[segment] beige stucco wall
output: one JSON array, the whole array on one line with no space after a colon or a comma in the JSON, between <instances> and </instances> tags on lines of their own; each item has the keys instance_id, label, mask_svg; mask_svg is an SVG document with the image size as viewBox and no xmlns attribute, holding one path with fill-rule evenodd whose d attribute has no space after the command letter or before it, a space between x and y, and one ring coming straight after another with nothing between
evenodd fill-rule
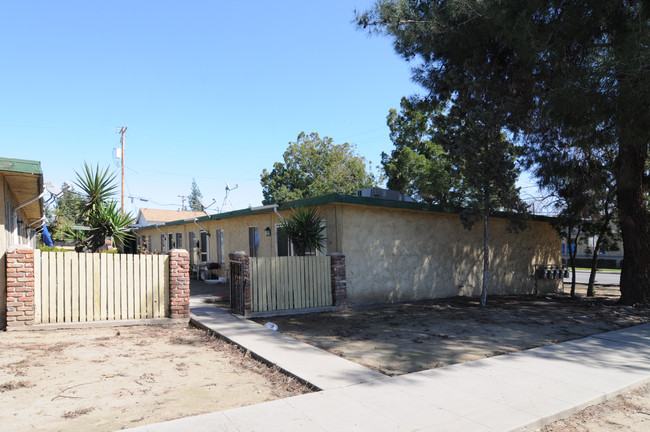
<instances>
[{"instance_id":1,"label":"beige stucco wall","mask_svg":"<svg viewBox=\"0 0 650 432\"><path fill-rule=\"evenodd\" d=\"M404 301L465 295L479 295L482 281L482 257L483 235L482 224L475 225L471 231L465 230L456 214L452 214L347 205L338 209L337 217L340 222L342 252L346 255L348 298L354 304ZM506 231L507 220L491 218L491 256L489 294L525 294L534 292L536 282L532 276L535 264L560 264L560 239L550 225L544 222L530 221L530 228L517 234ZM558 290L559 281L540 281L539 291Z\"/></svg>"},{"instance_id":2,"label":"beige stucco wall","mask_svg":"<svg viewBox=\"0 0 650 432\"><path fill-rule=\"evenodd\" d=\"M457 214L337 203L318 207L327 225L327 252L343 252L346 257L348 299L355 304L404 301L465 295L479 295L482 281L482 254L483 238L482 223L477 223L470 232L464 229ZM506 219L491 218L491 258L489 294L527 294L535 291L534 264L561 264L560 240L554 229L546 222L530 221L530 228L517 234L508 232ZM260 235L259 256L277 256L275 225L280 221L272 211L223 219L198 222L211 234L209 241L209 261L217 261L216 229L224 230L224 259L226 263L229 251L249 251L248 230L249 226L258 226ZM160 227L167 234L183 233L183 248L189 248L189 231L195 232L198 240L200 228L190 221L182 224ZM160 232L152 228L138 231L138 235L151 235L154 249L160 249ZM560 287L560 281L539 281L539 292L555 291ZM263 230L268 226L271 230L271 237L266 237ZM281 211L287 217L290 211Z\"/></svg>"}]
</instances>

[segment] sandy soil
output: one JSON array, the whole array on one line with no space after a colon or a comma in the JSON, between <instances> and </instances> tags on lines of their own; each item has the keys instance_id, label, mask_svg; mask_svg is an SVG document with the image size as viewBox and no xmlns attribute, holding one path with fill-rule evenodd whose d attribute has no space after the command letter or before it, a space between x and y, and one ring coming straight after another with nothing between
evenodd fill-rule
<instances>
[{"instance_id":1,"label":"sandy soil","mask_svg":"<svg viewBox=\"0 0 650 432\"><path fill-rule=\"evenodd\" d=\"M557 421L540 429L541 432L602 432L619 431L642 432L650 431L650 386L646 385L634 391L616 397L602 404L591 406L576 414L565 419Z\"/></svg>"},{"instance_id":2,"label":"sandy soil","mask_svg":"<svg viewBox=\"0 0 650 432\"><path fill-rule=\"evenodd\" d=\"M594 299L581 298L573 299L563 294L544 297L524 296L489 297L487 308L480 307L478 299L465 297L370 307L357 307L335 312L269 318L256 321L263 323L270 320L279 326L279 331L391 376L439 367L566 341L650 321L650 309L621 306L614 303L615 289L600 289Z\"/></svg>"},{"instance_id":3,"label":"sandy soil","mask_svg":"<svg viewBox=\"0 0 650 432\"><path fill-rule=\"evenodd\" d=\"M256 361L233 346L211 336L204 331L181 325L162 327L144 326L0 333L0 423L2 430L25 431L33 430L46 431L109 431L253 404L304 393L309 390L294 380Z\"/></svg>"},{"instance_id":4,"label":"sandy soil","mask_svg":"<svg viewBox=\"0 0 650 432\"><path fill-rule=\"evenodd\" d=\"M342 312L268 318L277 325L282 332L389 375L396 375L448 365L575 339L624 327L650 322L650 310L646 308L626 307L615 304L618 294L618 287L597 287L596 298L588 299L584 296L586 286L578 286L579 299L572 299L565 295L554 295L546 297L490 297L486 308L481 308L476 299L459 298L371 307L351 308ZM650 386L645 386L606 402L589 407L573 416L546 426L541 432L650 431Z\"/></svg>"}]
</instances>

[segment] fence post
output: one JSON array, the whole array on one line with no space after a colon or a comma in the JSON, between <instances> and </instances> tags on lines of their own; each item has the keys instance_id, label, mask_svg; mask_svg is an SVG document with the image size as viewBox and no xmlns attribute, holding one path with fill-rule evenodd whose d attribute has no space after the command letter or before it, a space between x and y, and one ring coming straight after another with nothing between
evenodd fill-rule
<instances>
[{"instance_id":1,"label":"fence post","mask_svg":"<svg viewBox=\"0 0 650 432\"><path fill-rule=\"evenodd\" d=\"M170 318L175 319L189 318L190 314L189 302L190 298L189 265L189 253L183 249L174 249L169 252L169 264Z\"/></svg>"},{"instance_id":2,"label":"fence post","mask_svg":"<svg viewBox=\"0 0 650 432\"><path fill-rule=\"evenodd\" d=\"M25 326L34 325L35 308L34 305L34 250L24 246L20 246L22 247L9 249L6 254L6 287L7 291L6 302L7 311L6 314L6 326L7 330L15 330Z\"/></svg>"},{"instance_id":3,"label":"fence post","mask_svg":"<svg viewBox=\"0 0 650 432\"><path fill-rule=\"evenodd\" d=\"M332 300L334 306L345 306L348 304L347 297L346 272L346 268L345 255L342 253L335 252L328 254L331 258L331 278Z\"/></svg>"},{"instance_id":4,"label":"fence post","mask_svg":"<svg viewBox=\"0 0 650 432\"><path fill-rule=\"evenodd\" d=\"M250 257L248 253L241 251L229 252L229 258L230 262L237 262L241 264L242 268L242 277L244 305L244 316L249 317L251 313L252 297L250 275ZM234 293L231 292L231 304L233 300L232 297ZM232 285L232 275L231 273L231 287Z\"/></svg>"}]
</instances>

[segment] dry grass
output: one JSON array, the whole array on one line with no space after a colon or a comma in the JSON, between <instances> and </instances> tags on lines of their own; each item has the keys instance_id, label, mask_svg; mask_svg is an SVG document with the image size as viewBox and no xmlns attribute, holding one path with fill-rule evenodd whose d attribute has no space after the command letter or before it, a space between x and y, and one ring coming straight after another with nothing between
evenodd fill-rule
<instances>
[{"instance_id":1,"label":"dry grass","mask_svg":"<svg viewBox=\"0 0 650 432\"><path fill-rule=\"evenodd\" d=\"M76 418L80 416L85 415L93 411L95 409L91 407L87 408L78 409L73 411L68 411L63 414L62 417L67 419L71 419Z\"/></svg>"},{"instance_id":2,"label":"dry grass","mask_svg":"<svg viewBox=\"0 0 650 432\"><path fill-rule=\"evenodd\" d=\"M22 388L26 388L34 386L25 381L21 380L19 381L11 381L0 385L0 393L4 393L5 392Z\"/></svg>"}]
</instances>

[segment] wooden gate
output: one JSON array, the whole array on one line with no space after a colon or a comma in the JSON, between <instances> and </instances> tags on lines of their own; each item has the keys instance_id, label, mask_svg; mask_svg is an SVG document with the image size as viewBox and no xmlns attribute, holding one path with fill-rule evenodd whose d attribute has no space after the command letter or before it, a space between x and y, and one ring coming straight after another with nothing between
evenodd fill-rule
<instances>
[{"instance_id":1,"label":"wooden gate","mask_svg":"<svg viewBox=\"0 0 650 432\"><path fill-rule=\"evenodd\" d=\"M89 254L79 254L71 252L42 252L35 250L34 281L35 323L89 322L94 321L156 318L168 316L169 309L169 257L165 255Z\"/></svg>"},{"instance_id":2,"label":"wooden gate","mask_svg":"<svg viewBox=\"0 0 650 432\"><path fill-rule=\"evenodd\" d=\"M231 311L243 315L245 314L245 293L244 291L245 283L243 271L243 266L241 262L230 261L230 303Z\"/></svg>"},{"instance_id":3,"label":"wooden gate","mask_svg":"<svg viewBox=\"0 0 650 432\"><path fill-rule=\"evenodd\" d=\"M304 257L264 257L250 258L251 296L251 312L261 312L302 309L333 306L333 301L331 283L331 258L327 256L308 256Z\"/></svg>"}]
</instances>

